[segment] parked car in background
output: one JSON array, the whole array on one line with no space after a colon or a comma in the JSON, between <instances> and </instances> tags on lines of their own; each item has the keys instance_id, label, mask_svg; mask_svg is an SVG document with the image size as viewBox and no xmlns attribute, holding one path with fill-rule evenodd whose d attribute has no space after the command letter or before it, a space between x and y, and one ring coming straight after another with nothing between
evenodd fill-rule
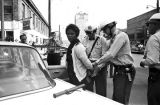
<instances>
[{"instance_id":1,"label":"parked car in background","mask_svg":"<svg viewBox=\"0 0 160 105\"><path fill-rule=\"evenodd\" d=\"M143 44L135 44L131 45L131 52L133 53L144 54L144 52L145 48Z\"/></svg>"},{"instance_id":2,"label":"parked car in background","mask_svg":"<svg viewBox=\"0 0 160 105\"><path fill-rule=\"evenodd\" d=\"M0 105L53 105L84 105L88 104L95 105L121 105L121 104L110 99L103 97L91 92L83 90L84 89L79 89L74 92L68 92L67 90L67 94L61 96L56 98L53 97L53 94L69 88L71 88L75 86L71 84L62 80L55 78L51 78L50 74L47 68L52 69L51 67L46 67L38 51L33 47L26 44L17 43L11 42L0 42ZM52 72L55 68L55 71L59 69L59 67L54 68L54 66Z\"/></svg>"}]
</instances>

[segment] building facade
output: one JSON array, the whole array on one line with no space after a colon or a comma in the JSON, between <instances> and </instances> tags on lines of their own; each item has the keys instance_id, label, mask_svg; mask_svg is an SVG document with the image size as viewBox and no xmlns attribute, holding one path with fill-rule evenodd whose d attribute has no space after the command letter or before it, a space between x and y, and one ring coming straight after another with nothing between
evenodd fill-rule
<instances>
[{"instance_id":1,"label":"building facade","mask_svg":"<svg viewBox=\"0 0 160 105\"><path fill-rule=\"evenodd\" d=\"M32 0L4 0L4 33L5 39L10 39L10 41L20 42L20 36L23 32L24 33L27 35L27 41L30 45L31 44L34 42L37 44L43 44L44 39L47 39L49 35L49 31L48 24L38 9L35 5ZM0 38L2 38L1 32L0 34ZM1 19L1 14L0 17Z\"/></svg>"},{"instance_id":2,"label":"building facade","mask_svg":"<svg viewBox=\"0 0 160 105\"><path fill-rule=\"evenodd\" d=\"M79 39L82 40L83 40L83 39L86 35L84 31L85 28L88 21L88 14L83 12L80 12L76 14L75 17L75 24L80 28L80 32Z\"/></svg>"},{"instance_id":3,"label":"building facade","mask_svg":"<svg viewBox=\"0 0 160 105\"><path fill-rule=\"evenodd\" d=\"M145 45L147 40L149 36L147 30L146 23L152 15L156 13L157 12L155 8L154 10L152 10L150 11L135 17L128 20L127 21L127 32L131 41L133 44L140 43L144 44Z\"/></svg>"}]
</instances>

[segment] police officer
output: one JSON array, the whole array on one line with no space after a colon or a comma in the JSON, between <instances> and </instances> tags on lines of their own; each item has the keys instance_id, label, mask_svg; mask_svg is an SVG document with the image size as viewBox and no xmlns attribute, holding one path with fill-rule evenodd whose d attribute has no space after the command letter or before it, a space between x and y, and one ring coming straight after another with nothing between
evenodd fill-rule
<instances>
[{"instance_id":1,"label":"police officer","mask_svg":"<svg viewBox=\"0 0 160 105\"><path fill-rule=\"evenodd\" d=\"M151 35L148 41L147 40L147 44L145 50L146 54L146 58L145 59L141 61L140 65L141 67L148 66L149 66L149 70L148 85L148 91L147 95L148 101L148 105L160 105L160 70L159 66L160 60L160 13L155 13L157 14L152 15L148 22L147 23L149 34Z\"/></svg>"},{"instance_id":2,"label":"police officer","mask_svg":"<svg viewBox=\"0 0 160 105\"><path fill-rule=\"evenodd\" d=\"M97 28L90 25L86 27L84 31L85 31L86 35L86 36L83 40L82 42L83 44L86 48L87 55L90 55L89 58L92 62L97 60L107 51L108 47L108 46L104 37L103 36L99 36L97 33ZM96 93L105 97L106 97L106 88L107 90L106 79L107 69L104 63L102 68L94 68L96 69L100 69L97 71L99 71L94 77L93 82L91 83L94 83L95 83ZM92 88L91 92L92 90L93 92L93 84L92 85L91 90ZM92 52L91 50L92 48Z\"/></svg>"},{"instance_id":3,"label":"police officer","mask_svg":"<svg viewBox=\"0 0 160 105\"><path fill-rule=\"evenodd\" d=\"M115 69L115 73L113 79L113 100L117 101L118 102L122 103L126 105L129 103L129 100L131 89L135 75L135 70L133 64L134 61L133 60L131 53L130 42L127 34L121 31L116 28L116 22L114 21L110 23L105 23L102 27L101 29L108 35L110 35L111 39L109 51L108 49L107 51L100 59L93 63L94 66L99 66L103 63L105 62L109 62L113 63Z\"/></svg>"}]
</instances>

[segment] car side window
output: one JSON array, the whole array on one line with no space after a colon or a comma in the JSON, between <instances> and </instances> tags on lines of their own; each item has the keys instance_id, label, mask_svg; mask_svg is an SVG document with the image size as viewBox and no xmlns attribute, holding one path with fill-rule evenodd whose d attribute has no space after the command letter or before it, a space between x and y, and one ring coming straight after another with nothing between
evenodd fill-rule
<instances>
[{"instance_id":1,"label":"car side window","mask_svg":"<svg viewBox=\"0 0 160 105\"><path fill-rule=\"evenodd\" d=\"M43 62L36 50L33 49L28 47L6 46L0 46L0 97L3 97L12 95L20 93L28 92L34 90L43 89L41 88L49 87L50 85L45 75L42 71L41 69L45 69Z\"/></svg>"}]
</instances>

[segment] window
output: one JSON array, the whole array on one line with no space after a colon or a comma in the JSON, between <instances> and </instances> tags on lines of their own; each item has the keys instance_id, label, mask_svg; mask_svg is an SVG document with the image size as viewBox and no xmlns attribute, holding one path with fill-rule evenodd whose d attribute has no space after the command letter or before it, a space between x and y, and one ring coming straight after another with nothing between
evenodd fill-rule
<instances>
[{"instance_id":1,"label":"window","mask_svg":"<svg viewBox=\"0 0 160 105\"><path fill-rule=\"evenodd\" d=\"M9 5L4 5L4 20L10 21L13 20L13 8L11 4L11 6Z\"/></svg>"},{"instance_id":2,"label":"window","mask_svg":"<svg viewBox=\"0 0 160 105\"><path fill-rule=\"evenodd\" d=\"M13 11L12 6L4 6L4 13L7 14L12 14Z\"/></svg>"},{"instance_id":3,"label":"window","mask_svg":"<svg viewBox=\"0 0 160 105\"><path fill-rule=\"evenodd\" d=\"M38 18L36 16L36 27L38 30Z\"/></svg>"},{"instance_id":4,"label":"window","mask_svg":"<svg viewBox=\"0 0 160 105\"><path fill-rule=\"evenodd\" d=\"M32 17L31 16L31 11L29 7L29 5L27 9L28 9L28 18Z\"/></svg>"},{"instance_id":5,"label":"window","mask_svg":"<svg viewBox=\"0 0 160 105\"><path fill-rule=\"evenodd\" d=\"M12 41L13 43L14 39L13 31L6 31L6 41Z\"/></svg>"},{"instance_id":6,"label":"window","mask_svg":"<svg viewBox=\"0 0 160 105\"><path fill-rule=\"evenodd\" d=\"M35 14L33 14L33 29L35 29Z\"/></svg>"},{"instance_id":7,"label":"window","mask_svg":"<svg viewBox=\"0 0 160 105\"><path fill-rule=\"evenodd\" d=\"M36 36L36 43L38 43L38 36Z\"/></svg>"},{"instance_id":8,"label":"window","mask_svg":"<svg viewBox=\"0 0 160 105\"><path fill-rule=\"evenodd\" d=\"M26 18L25 17L25 6L26 5L22 4L22 19Z\"/></svg>"},{"instance_id":9,"label":"window","mask_svg":"<svg viewBox=\"0 0 160 105\"><path fill-rule=\"evenodd\" d=\"M0 32L0 39L2 39L1 30Z\"/></svg>"}]
</instances>

